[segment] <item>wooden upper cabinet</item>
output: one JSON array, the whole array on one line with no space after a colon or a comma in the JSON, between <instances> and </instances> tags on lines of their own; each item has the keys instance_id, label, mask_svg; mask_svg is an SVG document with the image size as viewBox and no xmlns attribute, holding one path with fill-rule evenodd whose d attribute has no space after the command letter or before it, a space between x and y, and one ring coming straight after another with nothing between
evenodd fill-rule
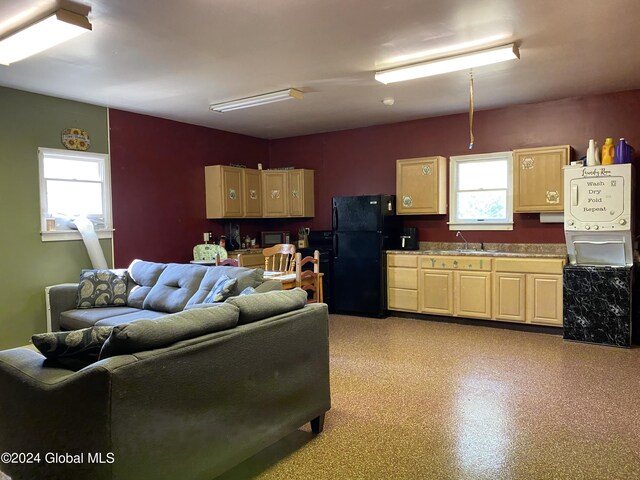
<instances>
[{"instance_id":1,"label":"wooden upper cabinet","mask_svg":"<svg viewBox=\"0 0 640 480\"><path fill-rule=\"evenodd\" d=\"M206 210L206 216L211 219L220 218L235 218L243 216L242 195L243 173L244 169L240 168L218 165L205 167Z\"/></svg>"},{"instance_id":2,"label":"wooden upper cabinet","mask_svg":"<svg viewBox=\"0 0 640 480\"><path fill-rule=\"evenodd\" d=\"M310 217L314 216L314 170L297 169L288 171L288 184L289 206L289 216Z\"/></svg>"},{"instance_id":3,"label":"wooden upper cabinet","mask_svg":"<svg viewBox=\"0 0 640 480\"><path fill-rule=\"evenodd\" d=\"M571 147L567 145L559 146L514 150L513 171L514 205L514 212L563 212L563 166L568 165L571 159Z\"/></svg>"},{"instance_id":4,"label":"wooden upper cabinet","mask_svg":"<svg viewBox=\"0 0 640 480\"><path fill-rule=\"evenodd\" d=\"M263 217L286 217L288 212L288 172L284 170L262 170L263 201Z\"/></svg>"},{"instance_id":5,"label":"wooden upper cabinet","mask_svg":"<svg viewBox=\"0 0 640 480\"><path fill-rule=\"evenodd\" d=\"M264 217L314 217L314 170L295 169L293 170L262 170L262 176Z\"/></svg>"},{"instance_id":6,"label":"wooden upper cabinet","mask_svg":"<svg viewBox=\"0 0 640 480\"><path fill-rule=\"evenodd\" d=\"M396 165L396 210L398 215L421 214L446 214L446 158L439 156L397 160Z\"/></svg>"},{"instance_id":7,"label":"wooden upper cabinet","mask_svg":"<svg viewBox=\"0 0 640 480\"><path fill-rule=\"evenodd\" d=\"M262 203L262 184L261 173L259 170L249 169L243 169L243 209L245 217L262 217L263 212Z\"/></svg>"}]
</instances>

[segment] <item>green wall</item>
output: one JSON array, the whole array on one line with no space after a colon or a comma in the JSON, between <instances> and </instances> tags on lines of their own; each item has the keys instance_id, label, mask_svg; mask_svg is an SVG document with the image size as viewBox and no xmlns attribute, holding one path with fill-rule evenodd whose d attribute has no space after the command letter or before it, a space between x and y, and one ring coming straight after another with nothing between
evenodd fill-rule
<instances>
[{"instance_id":1,"label":"green wall","mask_svg":"<svg viewBox=\"0 0 640 480\"><path fill-rule=\"evenodd\" d=\"M107 108L4 88L0 88L0 349L27 344L32 334L46 331L46 320L44 286L77 281L81 268L92 268L82 241L42 242L40 237L38 160L37 147L62 148L61 133L65 128L78 127L88 132L91 140L90 152L108 153ZM108 264L112 264L112 240L101 240Z\"/></svg>"}]
</instances>

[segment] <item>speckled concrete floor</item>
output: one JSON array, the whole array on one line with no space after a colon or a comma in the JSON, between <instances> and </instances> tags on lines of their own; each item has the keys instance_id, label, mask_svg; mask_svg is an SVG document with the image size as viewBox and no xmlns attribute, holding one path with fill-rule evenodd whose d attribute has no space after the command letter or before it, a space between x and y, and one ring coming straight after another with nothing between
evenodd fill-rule
<instances>
[{"instance_id":1,"label":"speckled concrete floor","mask_svg":"<svg viewBox=\"0 0 640 480\"><path fill-rule=\"evenodd\" d=\"M640 349L629 350L565 342L560 336L502 329L398 318L376 319L332 315L330 321L332 410L327 414L324 433L314 438L306 426L222 476L224 480L244 478L281 479L640 479Z\"/></svg>"}]
</instances>

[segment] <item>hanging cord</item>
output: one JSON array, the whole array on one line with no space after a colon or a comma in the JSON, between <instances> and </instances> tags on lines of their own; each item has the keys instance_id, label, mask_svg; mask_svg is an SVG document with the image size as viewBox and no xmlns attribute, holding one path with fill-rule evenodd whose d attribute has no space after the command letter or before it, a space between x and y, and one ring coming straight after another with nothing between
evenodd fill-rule
<instances>
[{"instance_id":1,"label":"hanging cord","mask_svg":"<svg viewBox=\"0 0 640 480\"><path fill-rule=\"evenodd\" d=\"M473 125L474 103L474 90L473 73L470 69L470 85L469 108L469 124L470 140L469 149L472 149L474 144Z\"/></svg>"}]
</instances>

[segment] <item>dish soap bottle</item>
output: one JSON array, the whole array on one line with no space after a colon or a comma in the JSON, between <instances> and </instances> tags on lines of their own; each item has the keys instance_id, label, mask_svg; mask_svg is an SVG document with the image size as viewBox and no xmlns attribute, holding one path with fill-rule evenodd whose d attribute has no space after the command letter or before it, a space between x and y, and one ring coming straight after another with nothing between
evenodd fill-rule
<instances>
[{"instance_id":1,"label":"dish soap bottle","mask_svg":"<svg viewBox=\"0 0 640 480\"><path fill-rule=\"evenodd\" d=\"M613 138L607 137L603 146L602 147L602 165L610 165L614 163L614 147Z\"/></svg>"}]
</instances>

